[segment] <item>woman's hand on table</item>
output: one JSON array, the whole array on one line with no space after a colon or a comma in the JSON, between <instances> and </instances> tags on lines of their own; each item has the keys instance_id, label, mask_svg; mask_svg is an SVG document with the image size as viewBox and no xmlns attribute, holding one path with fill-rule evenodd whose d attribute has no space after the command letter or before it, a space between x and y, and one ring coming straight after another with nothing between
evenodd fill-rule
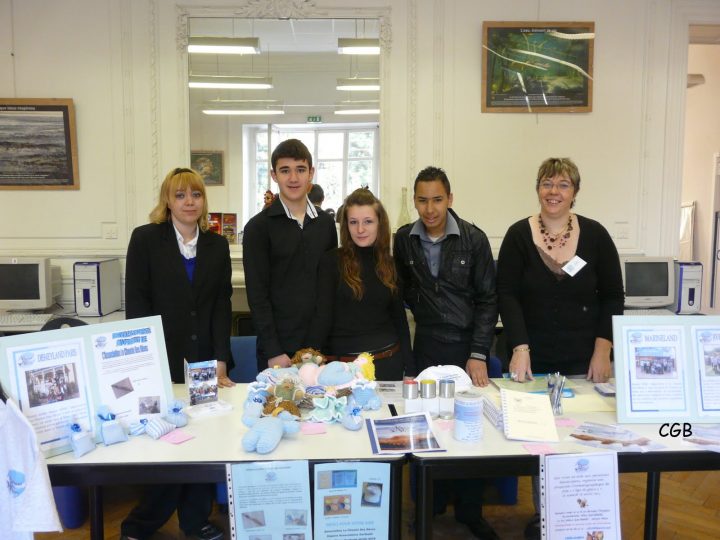
<instances>
[{"instance_id":1,"label":"woman's hand on table","mask_svg":"<svg viewBox=\"0 0 720 540\"><path fill-rule=\"evenodd\" d=\"M530 348L526 345L521 345L514 348L509 367L510 377L517 382L524 382L527 380L534 380L531 369L530 354Z\"/></svg>"}]
</instances>

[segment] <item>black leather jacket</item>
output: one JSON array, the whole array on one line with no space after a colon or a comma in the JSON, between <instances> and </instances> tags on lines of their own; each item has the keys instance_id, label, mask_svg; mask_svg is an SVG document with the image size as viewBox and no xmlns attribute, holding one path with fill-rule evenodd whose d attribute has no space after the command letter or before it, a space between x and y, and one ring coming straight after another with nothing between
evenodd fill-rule
<instances>
[{"instance_id":1,"label":"black leather jacket","mask_svg":"<svg viewBox=\"0 0 720 540\"><path fill-rule=\"evenodd\" d=\"M448 236L442 241L440 266L437 279L431 275L419 237L410 235L413 224L404 225L396 233L394 243L394 257L398 272L404 284L404 297L415 317L417 333L430 336L444 342L453 343L471 341L471 353L478 353L489 356L498 314L495 281L495 266L487 237L479 228L461 219L450 208L449 211L458 223L460 234Z\"/></svg>"}]
</instances>

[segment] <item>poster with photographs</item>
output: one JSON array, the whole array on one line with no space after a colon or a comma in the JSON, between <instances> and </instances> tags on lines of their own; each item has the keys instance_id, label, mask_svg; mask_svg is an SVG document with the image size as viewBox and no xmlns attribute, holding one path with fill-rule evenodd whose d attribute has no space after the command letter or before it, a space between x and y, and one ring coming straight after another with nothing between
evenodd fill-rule
<instances>
[{"instance_id":1,"label":"poster with photographs","mask_svg":"<svg viewBox=\"0 0 720 540\"><path fill-rule=\"evenodd\" d=\"M613 316L617 410L619 422L644 422L649 423L679 420L700 422L717 422L720 417L720 316L707 316L700 318L679 315L675 316ZM694 324L700 320L705 324Z\"/></svg>"},{"instance_id":2,"label":"poster with photographs","mask_svg":"<svg viewBox=\"0 0 720 540\"><path fill-rule=\"evenodd\" d=\"M309 469L308 460L276 461L227 464L228 511L234 538L242 540L312 540Z\"/></svg>"},{"instance_id":3,"label":"poster with photographs","mask_svg":"<svg viewBox=\"0 0 720 540\"><path fill-rule=\"evenodd\" d=\"M0 381L36 430L41 450L48 456L70 451L69 430L70 423L78 423L86 430L94 430L97 407L105 404L124 426L149 416L166 414L172 390L160 316L151 317L8 336L0 340Z\"/></svg>"},{"instance_id":4,"label":"poster with photographs","mask_svg":"<svg viewBox=\"0 0 720 540\"><path fill-rule=\"evenodd\" d=\"M314 465L314 530L316 539L388 538L390 483L390 463L337 462Z\"/></svg>"}]
</instances>

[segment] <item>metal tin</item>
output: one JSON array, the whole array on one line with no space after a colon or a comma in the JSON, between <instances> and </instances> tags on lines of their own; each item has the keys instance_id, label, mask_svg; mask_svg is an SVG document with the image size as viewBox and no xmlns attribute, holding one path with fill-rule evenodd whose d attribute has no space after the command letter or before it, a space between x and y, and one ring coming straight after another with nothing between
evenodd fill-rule
<instances>
[{"instance_id":1,"label":"metal tin","mask_svg":"<svg viewBox=\"0 0 720 540\"><path fill-rule=\"evenodd\" d=\"M466 442L476 442L482 440L483 434L483 400L482 396L476 393L466 392L457 392L455 396L454 412L455 414L454 431L453 435L456 440Z\"/></svg>"},{"instance_id":2,"label":"metal tin","mask_svg":"<svg viewBox=\"0 0 720 540\"><path fill-rule=\"evenodd\" d=\"M439 396L442 398L453 398L455 394L455 381L447 379L443 379L439 381Z\"/></svg>"},{"instance_id":3,"label":"metal tin","mask_svg":"<svg viewBox=\"0 0 720 540\"><path fill-rule=\"evenodd\" d=\"M421 380L421 397L425 399L429 399L436 398L437 394L436 381L431 379Z\"/></svg>"},{"instance_id":4,"label":"metal tin","mask_svg":"<svg viewBox=\"0 0 720 540\"><path fill-rule=\"evenodd\" d=\"M404 381L402 388L402 397L405 399L415 399L419 397L419 391L417 382L413 380L408 381Z\"/></svg>"}]
</instances>

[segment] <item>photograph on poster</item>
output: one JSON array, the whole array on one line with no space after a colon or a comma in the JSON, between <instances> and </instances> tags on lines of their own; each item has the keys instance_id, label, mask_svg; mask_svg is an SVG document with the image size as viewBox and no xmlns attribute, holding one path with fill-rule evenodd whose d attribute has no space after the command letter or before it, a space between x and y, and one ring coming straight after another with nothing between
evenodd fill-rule
<instances>
[{"instance_id":1,"label":"photograph on poster","mask_svg":"<svg viewBox=\"0 0 720 540\"><path fill-rule=\"evenodd\" d=\"M40 406L59 401L65 401L79 397L79 390L75 373L75 362L46 367L38 369L25 371L26 385L28 390L29 404L31 408Z\"/></svg>"},{"instance_id":2,"label":"photograph on poster","mask_svg":"<svg viewBox=\"0 0 720 540\"><path fill-rule=\"evenodd\" d=\"M382 501L382 495L383 485L379 483L369 482L363 482L361 505L364 506L380 506Z\"/></svg>"},{"instance_id":3,"label":"photograph on poster","mask_svg":"<svg viewBox=\"0 0 720 540\"><path fill-rule=\"evenodd\" d=\"M78 162L73 99L38 99L0 98L0 189L79 189Z\"/></svg>"},{"instance_id":4,"label":"photograph on poster","mask_svg":"<svg viewBox=\"0 0 720 540\"><path fill-rule=\"evenodd\" d=\"M531 22L484 21L483 28L482 112L592 112L594 22Z\"/></svg>"},{"instance_id":5,"label":"photograph on poster","mask_svg":"<svg viewBox=\"0 0 720 540\"><path fill-rule=\"evenodd\" d=\"M677 378L675 348L671 347L637 347L635 350L635 364L637 377L641 379L650 378Z\"/></svg>"}]
</instances>

